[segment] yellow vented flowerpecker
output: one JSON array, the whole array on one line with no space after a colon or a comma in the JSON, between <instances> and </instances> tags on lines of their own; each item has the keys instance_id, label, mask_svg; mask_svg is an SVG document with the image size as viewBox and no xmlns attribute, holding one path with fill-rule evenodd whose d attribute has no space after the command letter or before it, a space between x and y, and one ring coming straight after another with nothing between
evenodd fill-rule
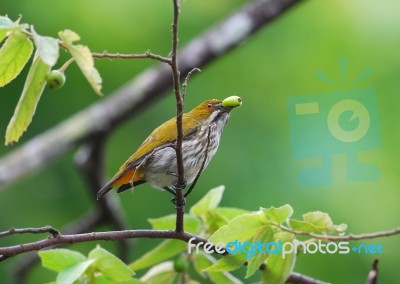
<instances>
[{"instance_id":1,"label":"yellow vented flowerpecker","mask_svg":"<svg viewBox=\"0 0 400 284\"><path fill-rule=\"evenodd\" d=\"M114 187L119 187L117 191L118 193L147 182L154 187L166 190L174 195L178 180L177 169L176 152L174 146L176 142L177 129L176 124L176 118L174 117L161 125L154 130L140 146L137 150L120 168L114 176L103 188L98 191L97 198L99 199ZM211 159L215 154L219 145L220 138L229 116L230 111L234 108L241 106L242 102L241 98L237 96L231 96L222 101L217 99L207 100L203 102L187 113L182 115L183 137L182 149L185 180L187 184L193 182L201 167L204 161L204 169L209 163Z\"/></svg>"}]
</instances>

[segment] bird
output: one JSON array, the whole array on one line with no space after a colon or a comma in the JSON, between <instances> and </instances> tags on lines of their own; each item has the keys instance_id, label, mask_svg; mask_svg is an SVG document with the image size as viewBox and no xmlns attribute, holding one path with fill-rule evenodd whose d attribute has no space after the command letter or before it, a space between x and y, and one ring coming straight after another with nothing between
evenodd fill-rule
<instances>
[{"instance_id":1,"label":"bird","mask_svg":"<svg viewBox=\"0 0 400 284\"><path fill-rule=\"evenodd\" d=\"M150 134L133 154L122 165L112 178L97 192L97 199L101 198L113 188L118 187L117 193L123 192L131 188L134 188L147 182L153 187L158 189L165 190L175 195L178 181L178 175L176 153L175 149L177 133L176 117L174 117L159 126ZM192 183L201 170L205 169L217 151L222 133L230 114L231 110L242 105L242 99L237 96L231 96L223 100L213 99L204 101L190 111L182 115L183 142L182 143L182 156L184 172L184 187L188 184Z\"/></svg>"}]
</instances>

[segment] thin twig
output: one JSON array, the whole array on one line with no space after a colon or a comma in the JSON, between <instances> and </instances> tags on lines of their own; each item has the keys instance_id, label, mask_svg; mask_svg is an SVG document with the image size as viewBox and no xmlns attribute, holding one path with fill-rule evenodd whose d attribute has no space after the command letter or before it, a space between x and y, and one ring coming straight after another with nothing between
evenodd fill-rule
<instances>
[{"instance_id":1,"label":"thin twig","mask_svg":"<svg viewBox=\"0 0 400 284\"><path fill-rule=\"evenodd\" d=\"M142 54L128 54L114 53L110 53L106 51L104 51L101 53L93 52L92 55L93 57L103 59L101 58L118 59L146 59L146 58L155 60L166 63L171 64L171 59L157 54L154 54L149 51L146 52Z\"/></svg>"},{"instance_id":2,"label":"thin twig","mask_svg":"<svg viewBox=\"0 0 400 284\"><path fill-rule=\"evenodd\" d=\"M56 229L51 226L43 226L45 227L33 228L10 228L8 231L0 232L0 238L16 234L25 234L29 233L30 234L34 234L49 233L54 237L56 237L60 235L60 232Z\"/></svg>"},{"instance_id":3,"label":"thin twig","mask_svg":"<svg viewBox=\"0 0 400 284\"><path fill-rule=\"evenodd\" d=\"M371 239L391 236L396 235L400 235L400 227L394 229L369 233L357 234L352 234L337 236L328 235L312 233L313 232L307 232L298 230L294 230L290 228L277 224L272 224L274 225L285 231L292 233L296 235L302 235L311 237L318 240L333 241L351 241L358 240Z\"/></svg>"},{"instance_id":4,"label":"thin twig","mask_svg":"<svg viewBox=\"0 0 400 284\"><path fill-rule=\"evenodd\" d=\"M190 187L184 195L185 198L189 195L194 188L204 169L206 161L208 157L208 153L210 142L211 127L215 126L216 125L211 125L208 130L207 141L204 158L201 165L200 169L197 174L195 178Z\"/></svg>"},{"instance_id":5,"label":"thin twig","mask_svg":"<svg viewBox=\"0 0 400 284\"><path fill-rule=\"evenodd\" d=\"M185 100L187 92L187 90L188 82L192 74L197 71L200 72L202 71L198 68L194 68L188 72L186 76L183 84L182 85L182 99Z\"/></svg>"},{"instance_id":6,"label":"thin twig","mask_svg":"<svg viewBox=\"0 0 400 284\"><path fill-rule=\"evenodd\" d=\"M176 222L176 232L184 232L184 199L182 191L185 183L185 177L184 172L182 148L183 138L183 132L182 117L184 106L184 102L181 95L180 88L180 73L177 60L178 56L178 46L179 36L178 31L180 27L178 26L180 9L179 0L173 0L173 10L172 35L172 42L171 61L170 65L172 70L173 83L173 87L176 99L176 122L177 128L176 149L175 147L176 154L178 178L176 190Z\"/></svg>"}]
</instances>

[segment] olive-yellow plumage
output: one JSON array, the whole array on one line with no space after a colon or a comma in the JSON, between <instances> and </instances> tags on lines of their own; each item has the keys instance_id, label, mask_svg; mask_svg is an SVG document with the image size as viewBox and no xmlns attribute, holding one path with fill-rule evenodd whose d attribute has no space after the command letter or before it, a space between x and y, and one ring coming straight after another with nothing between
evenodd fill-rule
<instances>
[{"instance_id":1,"label":"olive-yellow plumage","mask_svg":"<svg viewBox=\"0 0 400 284\"><path fill-rule=\"evenodd\" d=\"M98 193L98 199L114 187L119 187L118 192L120 192L143 183L148 182L153 186L159 188L163 188L171 192L174 190L177 182L177 176L176 153L173 145L176 141L177 130L176 123L175 116L155 129L139 147L135 153L123 164L114 176ZM230 110L235 107L241 105L241 99L238 97L229 97L229 103L224 105L223 101L214 99L205 101L190 111L182 115L183 139L182 148L185 177L187 183L192 182L200 169L207 151L207 157L204 168L206 167L218 148L220 136L228 118ZM231 104L235 99L237 103Z\"/></svg>"}]
</instances>

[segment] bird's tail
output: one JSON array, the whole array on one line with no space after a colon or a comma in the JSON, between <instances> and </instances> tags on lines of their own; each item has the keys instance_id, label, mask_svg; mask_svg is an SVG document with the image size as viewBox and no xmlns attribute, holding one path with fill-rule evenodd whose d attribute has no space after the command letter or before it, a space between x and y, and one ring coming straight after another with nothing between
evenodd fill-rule
<instances>
[{"instance_id":1,"label":"bird's tail","mask_svg":"<svg viewBox=\"0 0 400 284\"><path fill-rule=\"evenodd\" d=\"M99 200L101 198L110 191L113 187L113 183L115 182L114 178L111 180L97 192L97 200Z\"/></svg>"},{"instance_id":2,"label":"bird's tail","mask_svg":"<svg viewBox=\"0 0 400 284\"><path fill-rule=\"evenodd\" d=\"M98 191L97 196L97 200L98 200L106 194L114 187L118 186L122 186L123 188L124 189L117 191L119 192L123 191L133 186L138 185L139 185L145 182L143 179L143 175L141 171L140 170L136 170L136 168L131 168L133 169L123 169L118 172L117 173L111 180ZM129 187L126 185L130 185Z\"/></svg>"}]
</instances>

